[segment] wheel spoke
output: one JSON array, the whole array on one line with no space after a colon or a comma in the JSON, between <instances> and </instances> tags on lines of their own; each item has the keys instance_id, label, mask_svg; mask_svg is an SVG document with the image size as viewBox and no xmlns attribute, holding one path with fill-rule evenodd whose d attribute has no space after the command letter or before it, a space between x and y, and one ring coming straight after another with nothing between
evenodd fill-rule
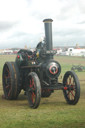
<instances>
[{"instance_id":1,"label":"wheel spoke","mask_svg":"<svg viewBox=\"0 0 85 128\"><path fill-rule=\"evenodd\" d=\"M6 66L6 71L9 72L8 66L7 68Z\"/></svg>"},{"instance_id":2,"label":"wheel spoke","mask_svg":"<svg viewBox=\"0 0 85 128\"><path fill-rule=\"evenodd\" d=\"M4 88L8 89L10 86L11 85L8 85Z\"/></svg>"},{"instance_id":3,"label":"wheel spoke","mask_svg":"<svg viewBox=\"0 0 85 128\"><path fill-rule=\"evenodd\" d=\"M10 77L5 75L4 78L6 79Z\"/></svg>"},{"instance_id":4,"label":"wheel spoke","mask_svg":"<svg viewBox=\"0 0 85 128\"><path fill-rule=\"evenodd\" d=\"M69 79L67 79L66 85L69 85Z\"/></svg>"},{"instance_id":5,"label":"wheel spoke","mask_svg":"<svg viewBox=\"0 0 85 128\"><path fill-rule=\"evenodd\" d=\"M6 66L6 70L8 74L8 76L10 76L10 72L8 68Z\"/></svg>"},{"instance_id":6,"label":"wheel spoke","mask_svg":"<svg viewBox=\"0 0 85 128\"><path fill-rule=\"evenodd\" d=\"M34 82L33 77L32 79L32 88L34 84Z\"/></svg>"},{"instance_id":7,"label":"wheel spoke","mask_svg":"<svg viewBox=\"0 0 85 128\"><path fill-rule=\"evenodd\" d=\"M34 86L34 82L33 77L30 81L30 86L29 84L30 88Z\"/></svg>"},{"instance_id":8,"label":"wheel spoke","mask_svg":"<svg viewBox=\"0 0 85 128\"><path fill-rule=\"evenodd\" d=\"M68 90L67 95L69 95L70 91L69 92Z\"/></svg>"},{"instance_id":9,"label":"wheel spoke","mask_svg":"<svg viewBox=\"0 0 85 128\"><path fill-rule=\"evenodd\" d=\"M70 100L70 91L68 91L67 96Z\"/></svg>"},{"instance_id":10,"label":"wheel spoke","mask_svg":"<svg viewBox=\"0 0 85 128\"><path fill-rule=\"evenodd\" d=\"M69 85L71 85L71 77L69 77Z\"/></svg>"},{"instance_id":11,"label":"wheel spoke","mask_svg":"<svg viewBox=\"0 0 85 128\"><path fill-rule=\"evenodd\" d=\"M36 93L32 92L32 101L34 104L35 100L35 94Z\"/></svg>"},{"instance_id":12,"label":"wheel spoke","mask_svg":"<svg viewBox=\"0 0 85 128\"><path fill-rule=\"evenodd\" d=\"M71 92L70 90L70 94L71 93L73 97L75 97L72 90Z\"/></svg>"},{"instance_id":13,"label":"wheel spoke","mask_svg":"<svg viewBox=\"0 0 85 128\"><path fill-rule=\"evenodd\" d=\"M8 93L8 97L9 97L11 93L11 88Z\"/></svg>"}]
</instances>

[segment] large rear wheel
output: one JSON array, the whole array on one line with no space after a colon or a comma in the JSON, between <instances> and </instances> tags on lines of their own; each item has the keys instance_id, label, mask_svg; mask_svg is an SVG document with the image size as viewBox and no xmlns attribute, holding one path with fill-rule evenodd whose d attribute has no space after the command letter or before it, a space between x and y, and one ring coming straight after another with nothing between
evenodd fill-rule
<instances>
[{"instance_id":1,"label":"large rear wheel","mask_svg":"<svg viewBox=\"0 0 85 128\"><path fill-rule=\"evenodd\" d=\"M64 92L64 96L68 104L74 105L79 101L80 95L80 85L77 75L76 76L75 72L71 71L67 71L64 76L63 81L64 87L65 87L63 91Z\"/></svg>"},{"instance_id":2,"label":"large rear wheel","mask_svg":"<svg viewBox=\"0 0 85 128\"><path fill-rule=\"evenodd\" d=\"M20 79L18 67L17 67L16 63L12 62L7 62L4 64L2 76L3 87L4 93L4 97L9 100L12 100L17 98L19 94L21 89L20 90L19 83L20 82L19 79Z\"/></svg>"},{"instance_id":3,"label":"large rear wheel","mask_svg":"<svg viewBox=\"0 0 85 128\"><path fill-rule=\"evenodd\" d=\"M39 106L41 97L41 88L40 81L36 73L32 72L30 73L29 74L27 80L27 92L26 93L28 97L28 101L31 108L37 108Z\"/></svg>"}]
</instances>

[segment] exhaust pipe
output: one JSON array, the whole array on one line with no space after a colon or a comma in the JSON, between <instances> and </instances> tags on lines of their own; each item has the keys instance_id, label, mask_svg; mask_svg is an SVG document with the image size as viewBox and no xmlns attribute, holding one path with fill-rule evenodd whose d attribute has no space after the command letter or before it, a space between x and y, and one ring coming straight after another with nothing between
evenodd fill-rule
<instances>
[{"instance_id":1,"label":"exhaust pipe","mask_svg":"<svg viewBox=\"0 0 85 128\"><path fill-rule=\"evenodd\" d=\"M45 28L45 32L46 46L47 51L48 50L52 50L53 48L52 44L53 46L52 39L52 21L54 20L50 19L45 19L43 20Z\"/></svg>"}]
</instances>

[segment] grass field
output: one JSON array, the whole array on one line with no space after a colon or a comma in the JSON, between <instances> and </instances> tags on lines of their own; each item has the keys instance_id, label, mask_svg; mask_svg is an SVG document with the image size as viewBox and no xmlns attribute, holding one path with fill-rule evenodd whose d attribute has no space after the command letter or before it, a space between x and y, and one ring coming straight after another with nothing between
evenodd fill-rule
<instances>
[{"instance_id":1,"label":"grass field","mask_svg":"<svg viewBox=\"0 0 85 128\"><path fill-rule=\"evenodd\" d=\"M33 109L29 108L26 96L22 95L24 94L23 90L19 96L18 100L12 101L8 101L4 99L2 99L3 90L2 87L2 70L4 62L10 60L8 61L12 61L16 58L15 57L14 55L0 55L0 128L81 128L85 128L85 72L76 72L76 73L78 76L80 81L81 91L81 96L79 101L77 105L68 105L65 100L63 95L62 91L56 91L48 98L42 98L41 101L40 105L38 109ZM55 56L55 61L56 59L60 63L62 67L62 71L60 77L59 76L59 81L62 81L62 78L64 74L66 71L71 69L73 63L74 64L80 64L85 66L85 58L77 57L58 56Z\"/></svg>"}]
</instances>

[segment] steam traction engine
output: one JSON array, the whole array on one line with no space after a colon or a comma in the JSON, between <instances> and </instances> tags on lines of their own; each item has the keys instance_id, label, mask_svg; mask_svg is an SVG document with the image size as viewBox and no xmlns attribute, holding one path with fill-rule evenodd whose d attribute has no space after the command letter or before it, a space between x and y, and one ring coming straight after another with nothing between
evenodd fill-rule
<instances>
[{"instance_id":1,"label":"steam traction engine","mask_svg":"<svg viewBox=\"0 0 85 128\"><path fill-rule=\"evenodd\" d=\"M21 49L18 53L15 62L7 62L4 64L2 78L3 76L3 85L4 95L7 100L12 100L17 99L17 98L19 94L22 89L25 91L31 108L36 108L39 106L41 97L49 97L54 90L58 90L62 89L64 94L64 96L68 104L75 105L78 101L80 97L80 86L78 78L76 74L72 71L67 71L64 76L62 84L58 82L58 78L61 72L61 67L59 63L57 61L53 60L53 56L55 53L52 49L52 19L46 19L44 20L43 20L45 27L45 38L44 43L42 42L38 43L37 48L36 46L36 51L33 52L29 50L27 50Z\"/></svg>"}]
</instances>

